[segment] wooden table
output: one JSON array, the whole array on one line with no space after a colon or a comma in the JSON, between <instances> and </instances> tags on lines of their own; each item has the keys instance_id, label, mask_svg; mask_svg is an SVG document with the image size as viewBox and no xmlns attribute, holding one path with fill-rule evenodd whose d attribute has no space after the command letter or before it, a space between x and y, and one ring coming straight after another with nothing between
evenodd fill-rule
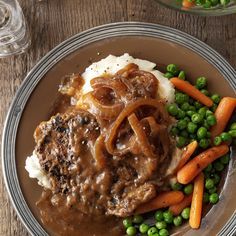
<instances>
[{"instance_id":1,"label":"wooden table","mask_svg":"<svg viewBox=\"0 0 236 236\"><path fill-rule=\"evenodd\" d=\"M0 60L0 72L1 76L0 95L0 134L1 136L4 121L11 102L18 88L26 75L37 62L50 50L64 40L75 34L92 27L106 23L122 21L140 21L156 23L174 27L190 34L198 38L214 48L226 58L235 69L236 67L236 15L220 17L201 17L184 14L162 7L153 0L55 0L44 0L40 1L34 0L19 0L22 7L28 23L32 37L32 45L28 52L22 55ZM24 227L16 215L6 192L2 177L0 177L0 236L11 236L15 235L23 236L28 234Z\"/></svg>"}]
</instances>

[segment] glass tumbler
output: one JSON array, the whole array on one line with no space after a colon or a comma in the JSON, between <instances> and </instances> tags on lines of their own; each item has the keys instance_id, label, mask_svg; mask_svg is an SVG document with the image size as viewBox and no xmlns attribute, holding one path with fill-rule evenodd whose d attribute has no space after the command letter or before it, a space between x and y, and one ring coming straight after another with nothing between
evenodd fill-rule
<instances>
[{"instance_id":1,"label":"glass tumbler","mask_svg":"<svg viewBox=\"0 0 236 236\"><path fill-rule=\"evenodd\" d=\"M19 54L23 52L27 49L30 44L30 37L22 10L17 0L0 0L0 57L4 57L15 54Z\"/></svg>"}]
</instances>

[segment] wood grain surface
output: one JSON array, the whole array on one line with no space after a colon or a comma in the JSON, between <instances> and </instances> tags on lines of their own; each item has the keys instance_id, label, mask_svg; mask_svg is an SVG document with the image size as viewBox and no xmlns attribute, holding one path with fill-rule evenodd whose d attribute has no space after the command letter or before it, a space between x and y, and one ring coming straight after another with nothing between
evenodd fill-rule
<instances>
[{"instance_id":1,"label":"wood grain surface","mask_svg":"<svg viewBox=\"0 0 236 236\"><path fill-rule=\"evenodd\" d=\"M10 104L18 88L26 75L35 64L50 50L64 40L75 34L92 27L106 23L122 21L139 21L156 23L174 27L190 34L200 39L215 49L227 59L235 69L236 67L236 14L228 16L218 17L200 17L181 13L171 10L159 5L153 0L44 0L40 1L34 0L19 0L28 23L32 39L32 45L28 52L19 56L15 56L4 59L0 59L0 72L1 76L0 83L0 135L2 135L3 124ZM9 200L3 180L2 175L0 178L0 236L10 236L17 235L21 236L28 235L27 231L19 220Z\"/></svg>"}]
</instances>

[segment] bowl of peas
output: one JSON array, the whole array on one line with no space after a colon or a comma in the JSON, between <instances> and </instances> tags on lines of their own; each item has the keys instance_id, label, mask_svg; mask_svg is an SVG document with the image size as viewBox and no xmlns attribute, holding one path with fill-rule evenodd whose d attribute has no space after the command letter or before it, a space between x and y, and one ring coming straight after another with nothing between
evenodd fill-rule
<instances>
[{"instance_id":1,"label":"bowl of peas","mask_svg":"<svg viewBox=\"0 0 236 236\"><path fill-rule=\"evenodd\" d=\"M232 14L236 13L236 0L155 0L158 2L164 5L173 9L176 9L186 13L190 13L205 16L216 16Z\"/></svg>"}]
</instances>

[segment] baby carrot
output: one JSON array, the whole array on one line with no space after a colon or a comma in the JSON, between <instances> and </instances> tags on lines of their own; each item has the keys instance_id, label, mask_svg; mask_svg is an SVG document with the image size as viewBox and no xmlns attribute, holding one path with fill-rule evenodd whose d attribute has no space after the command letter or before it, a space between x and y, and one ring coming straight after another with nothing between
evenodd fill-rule
<instances>
[{"instance_id":1,"label":"baby carrot","mask_svg":"<svg viewBox=\"0 0 236 236\"><path fill-rule=\"evenodd\" d=\"M201 153L185 164L177 173L177 179L179 183L183 184L187 184L193 180L199 173L211 163L218 158L224 155L229 151L229 147L227 145L223 144L216 147L209 148L209 149Z\"/></svg>"},{"instance_id":2,"label":"baby carrot","mask_svg":"<svg viewBox=\"0 0 236 236\"><path fill-rule=\"evenodd\" d=\"M208 97L204 94L202 93L195 87L188 82L180 79L176 77L172 78L170 80L175 87L179 90L187 94L191 97L197 100L208 107L211 107L213 105L213 101Z\"/></svg>"},{"instance_id":3,"label":"baby carrot","mask_svg":"<svg viewBox=\"0 0 236 236\"><path fill-rule=\"evenodd\" d=\"M196 149L198 145L197 141L196 140L187 145L183 152L182 156L178 165L177 170L178 170L186 164L186 163L189 159Z\"/></svg>"},{"instance_id":4,"label":"baby carrot","mask_svg":"<svg viewBox=\"0 0 236 236\"><path fill-rule=\"evenodd\" d=\"M189 0L183 0L182 2L182 6L186 8L190 8L194 6L195 5L194 2L190 2Z\"/></svg>"},{"instance_id":5,"label":"baby carrot","mask_svg":"<svg viewBox=\"0 0 236 236\"><path fill-rule=\"evenodd\" d=\"M158 209L168 207L172 205L176 204L182 201L184 197L184 194L180 191L167 191L169 192L165 192L161 193L156 197L150 201L141 205L135 210L135 214L141 214L152 211Z\"/></svg>"},{"instance_id":6,"label":"baby carrot","mask_svg":"<svg viewBox=\"0 0 236 236\"><path fill-rule=\"evenodd\" d=\"M211 132L212 138L216 137L217 136L223 132L236 106L236 98L228 97L224 97L220 102L215 112L215 116L217 121L216 125L215 125L211 128Z\"/></svg>"},{"instance_id":7,"label":"baby carrot","mask_svg":"<svg viewBox=\"0 0 236 236\"><path fill-rule=\"evenodd\" d=\"M185 208L189 206L190 206L192 199L192 194L190 195L185 196L183 200L181 202L170 206L169 209L173 214L174 215L179 215L182 211Z\"/></svg>"},{"instance_id":8,"label":"baby carrot","mask_svg":"<svg viewBox=\"0 0 236 236\"><path fill-rule=\"evenodd\" d=\"M190 211L190 215L189 222L190 226L194 229L198 229L200 227L202 210L203 199L204 185L204 177L203 173L200 173L196 178L194 181L194 187L192 201Z\"/></svg>"}]
</instances>

